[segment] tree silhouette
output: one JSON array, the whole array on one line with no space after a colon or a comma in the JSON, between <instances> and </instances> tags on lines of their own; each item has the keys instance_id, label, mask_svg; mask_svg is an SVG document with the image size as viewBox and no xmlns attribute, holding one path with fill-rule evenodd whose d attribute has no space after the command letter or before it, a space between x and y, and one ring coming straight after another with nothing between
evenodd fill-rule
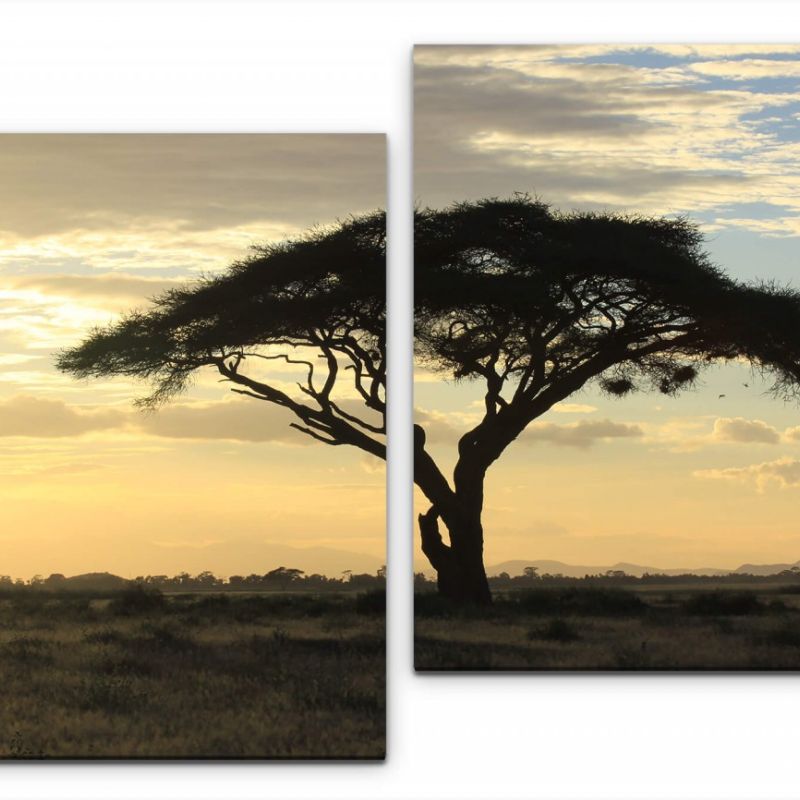
<instances>
[{"instance_id":1,"label":"tree silhouette","mask_svg":"<svg viewBox=\"0 0 800 800\"><path fill-rule=\"evenodd\" d=\"M310 232L302 238L255 248L249 257L232 265L226 272L157 296L149 310L131 312L112 325L94 329L80 345L59 353L56 367L79 378L123 375L151 382L152 394L136 402L152 408L184 390L195 372L209 366L234 385L231 391L287 409L295 415L291 427L328 445L352 445L385 460L385 214L377 212ZM258 366L275 361L287 362L304 374L295 391L288 391L277 381L259 375Z\"/></svg>"},{"instance_id":2,"label":"tree silhouette","mask_svg":"<svg viewBox=\"0 0 800 800\"><path fill-rule=\"evenodd\" d=\"M481 519L486 471L533 420L592 381L610 395L623 396L643 386L671 395L691 386L705 365L741 359L773 377L775 393L794 396L800 381L800 294L771 284L749 285L736 282L714 266L702 249L702 235L689 220L603 214L562 214L524 195L504 201L494 199L417 212L415 234L415 317L417 357L422 364L452 379L481 382L486 403L480 422L461 437L451 483L428 452L424 427L415 425L415 481L432 505L419 518L422 549L437 573L439 592L461 602L489 603L491 598L483 562L483 531ZM441 536L439 520L447 527L448 543Z\"/></svg>"}]
</instances>

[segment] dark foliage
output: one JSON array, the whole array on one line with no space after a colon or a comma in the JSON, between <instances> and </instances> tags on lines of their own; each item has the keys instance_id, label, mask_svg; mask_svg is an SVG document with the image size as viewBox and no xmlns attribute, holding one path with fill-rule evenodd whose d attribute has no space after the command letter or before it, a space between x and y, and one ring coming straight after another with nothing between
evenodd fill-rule
<instances>
[{"instance_id":1,"label":"dark foliage","mask_svg":"<svg viewBox=\"0 0 800 800\"><path fill-rule=\"evenodd\" d=\"M759 614L768 610L768 606L761 601L754 592L709 592L696 594L687 599L684 604L684 610L690 614L713 616L714 615L742 615Z\"/></svg>"},{"instance_id":2,"label":"dark foliage","mask_svg":"<svg viewBox=\"0 0 800 800\"><path fill-rule=\"evenodd\" d=\"M635 615L645 610L646 606L639 597L634 593L619 589L587 588L589 589L541 590L524 590L509 596L507 602L516 604L526 612L536 614L574 614L578 615L619 616Z\"/></svg>"},{"instance_id":3,"label":"dark foliage","mask_svg":"<svg viewBox=\"0 0 800 800\"><path fill-rule=\"evenodd\" d=\"M433 593L427 592L415 594L415 616L419 618L454 617L473 618L510 619L522 613L532 615L548 615L629 616L643 613L648 607L636 593L620 589L585 587L570 588L546 588L514 591L497 595L491 607L487 609L480 604L465 605Z\"/></svg>"},{"instance_id":4,"label":"dark foliage","mask_svg":"<svg viewBox=\"0 0 800 800\"><path fill-rule=\"evenodd\" d=\"M136 583L129 588L121 592L114 597L110 605L111 611L119 616L130 616L151 613L162 610L166 607L166 602L162 592L157 589L147 588L141 584Z\"/></svg>"},{"instance_id":5,"label":"dark foliage","mask_svg":"<svg viewBox=\"0 0 800 800\"><path fill-rule=\"evenodd\" d=\"M371 614L384 615L386 611L386 593L385 589L376 589L358 595L356 599L356 613L369 615Z\"/></svg>"},{"instance_id":6,"label":"dark foliage","mask_svg":"<svg viewBox=\"0 0 800 800\"><path fill-rule=\"evenodd\" d=\"M114 609L121 614L155 610L164 603L159 597L163 593L198 593L273 592L338 593L344 591L359 591L379 590L385 587L385 568L380 568L376 574L346 572L344 577L330 577L318 574L305 575L301 569L278 567L264 574L235 575L225 579L207 571L194 575L184 572L174 576L160 575L140 576L131 581L102 573L97 587L80 575L77 580L67 577L57 582L41 581L36 578L26 581L13 581L9 576L0 576L0 597L7 596L24 606L26 596L31 597L30 602L33 608L38 602L32 595L39 593L67 594L71 596L71 604L59 604L60 609L87 610L90 598L114 597ZM225 602L224 598L214 597L209 603ZM113 584L105 578L115 578Z\"/></svg>"},{"instance_id":7,"label":"dark foliage","mask_svg":"<svg viewBox=\"0 0 800 800\"><path fill-rule=\"evenodd\" d=\"M235 386L234 391L286 408L297 417L292 427L331 445L350 444L385 458L385 214L376 212L314 231L299 239L253 249L251 256L233 264L227 272L159 295L147 311L133 311L115 324L93 330L83 343L59 353L57 367L79 378L119 375L142 379L151 383L153 392L140 402L153 407L185 389L198 369L210 367ZM305 400L301 401L258 377L257 365L277 359L295 365L304 377L298 384ZM364 406L360 415L337 395L337 386L347 379Z\"/></svg>"},{"instance_id":8,"label":"dark foliage","mask_svg":"<svg viewBox=\"0 0 800 800\"><path fill-rule=\"evenodd\" d=\"M587 384L594 383L612 396L622 397L641 388L672 395L693 385L705 366L740 359L772 377L775 393L795 398L800 377L800 292L770 284L742 284L725 275L705 254L700 230L689 220L588 213L560 213L524 195L507 200L492 199L417 213L415 234L416 348L419 361L446 377L479 382L484 389L485 411L479 423L459 440L457 464L450 482L427 453L425 430L417 425L415 437L415 479L432 506L419 518L423 549L438 574L439 589L460 602L488 602L490 595L482 563L482 498L485 472L532 421ZM438 519L448 528L449 543L439 533Z\"/></svg>"},{"instance_id":9,"label":"dark foliage","mask_svg":"<svg viewBox=\"0 0 800 800\"><path fill-rule=\"evenodd\" d=\"M578 641L581 637L576 627L565 620L560 618L554 618L542 627L532 628L528 633L528 640L540 639L565 643Z\"/></svg>"},{"instance_id":10,"label":"dark foliage","mask_svg":"<svg viewBox=\"0 0 800 800\"><path fill-rule=\"evenodd\" d=\"M423 210L416 217L417 339L419 356L432 367L495 384L488 397L499 414L504 408L500 392L512 383L526 396L513 398L520 407L579 371L585 380L612 370L636 386L640 380L668 393L692 383L705 362L743 357L772 372L778 389L794 395L800 374L800 294L770 285L747 285L736 282L711 263L702 248L703 236L690 220L587 213L562 214L537 201L523 196L504 201L492 200L456 205L443 211Z\"/></svg>"}]
</instances>

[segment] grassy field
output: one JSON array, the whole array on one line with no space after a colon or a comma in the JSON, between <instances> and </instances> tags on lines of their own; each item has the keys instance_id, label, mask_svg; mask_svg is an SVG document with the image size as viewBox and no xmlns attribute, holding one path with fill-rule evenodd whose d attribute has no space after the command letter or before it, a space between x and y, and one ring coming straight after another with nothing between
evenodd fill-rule
<instances>
[{"instance_id":1,"label":"grassy field","mask_svg":"<svg viewBox=\"0 0 800 800\"><path fill-rule=\"evenodd\" d=\"M163 596L134 591L107 597L27 591L0 596L0 756L8 758L102 757L107 758L384 758L385 745L385 628L382 596L191 595Z\"/></svg>"},{"instance_id":2,"label":"grassy field","mask_svg":"<svg viewBox=\"0 0 800 800\"><path fill-rule=\"evenodd\" d=\"M696 586L649 586L643 591L627 588L550 588L516 591L496 596L494 605L486 609L457 610L433 594L421 594L416 596L415 666L417 670L459 671L466 670L633 670L638 671L701 670L742 670L761 671L800 670L800 588L766 583L734 588L707 587L699 592Z\"/></svg>"}]
</instances>

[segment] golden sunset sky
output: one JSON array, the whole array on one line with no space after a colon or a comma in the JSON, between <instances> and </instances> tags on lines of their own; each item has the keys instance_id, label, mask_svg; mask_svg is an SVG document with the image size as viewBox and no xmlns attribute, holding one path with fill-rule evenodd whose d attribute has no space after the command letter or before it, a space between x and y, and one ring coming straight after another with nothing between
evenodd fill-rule
<instances>
[{"instance_id":1,"label":"golden sunset sky","mask_svg":"<svg viewBox=\"0 0 800 800\"><path fill-rule=\"evenodd\" d=\"M385 500L383 467L354 449L321 445L289 428L290 417L266 404L233 396L214 374L201 374L190 392L152 415L132 407L147 387L118 379L82 383L54 371L54 351L78 343L90 327L108 323L169 287L224 269L252 245L294 236L313 226L385 206L385 137L378 135L1 135L0 140L0 573L16 577L106 570L125 576L209 569L219 574L263 572L280 565L337 574L342 570L373 571L385 561ZM272 361L271 379L291 388L298 375Z\"/></svg>"},{"instance_id":2,"label":"golden sunset sky","mask_svg":"<svg viewBox=\"0 0 800 800\"><path fill-rule=\"evenodd\" d=\"M420 206L441 207L457 201L527 192L562 210L594 210L688 216L701 225L712 259L735 278L800 285L800 46L612 46L582 45L530 47L416 47L415 52L415 197ZM609 565L621 561L666 568L736 567L743 563L793 562L800 559L800 407L767 397L768 384L747 367L734 365L705 372L698 388L675 398L643 393L613 401L589 387L536 422L488 472L484 521L487 566L511 559L553 559L580 565ZM478 419L481 396L477 386L444 382L439 376L419 372L415 390L418 419L429 425L435 455L451 469L457 436ZM417 547L417 567L425 563Z\"/></svg>"}]
</instances>

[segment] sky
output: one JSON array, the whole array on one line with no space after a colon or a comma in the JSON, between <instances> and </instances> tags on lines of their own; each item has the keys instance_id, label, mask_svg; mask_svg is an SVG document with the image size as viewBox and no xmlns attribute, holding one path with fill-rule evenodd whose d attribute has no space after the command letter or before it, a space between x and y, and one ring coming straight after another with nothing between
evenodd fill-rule
<instances>
[{"instance_id":1,"label":"sky","mask_svg":"<svg viewBox=\"0 0 800 800\"><path fill-rule=\"evenodd\" d=\"M513 47L424 46L415 48L415 199L419 206L439 208L454 202L526 192L564 211L602 211L688 217L700 225L711 259L736 279L800 286L800 47L773 45L552 45ZM744 366L734 365L705 371L697 389L674 398L644 393L614 401L589 388L563 402L531 426L488 472L484 521L486 562L490 565L511 559L553 559L573 564L606 565L624 562L667 568L736 567L743 563L790 563L800 559L800 408L766 395L770 384ZM433 454L451 471L456 437L477 421L481 395L476 385L452 384L419 369L415 389L416 418L430 427ZM416 564L425 566L417 546Z\"/></svg>"},{"instance_id":2,"label":"sky","mask_svg":"<svg viewBox=\"0 0 800 800\"><path fill-rule=\"evenodd\" d=\"M378 135L280 135L0 135L0 564L0 574L24 578L39 574L108 571L127 577L209 569L220 575L262 573L280 565L335 575L346 569L372 571L385 562L385 490L382 464L354 449L325 447L288 428L290 417L266 404L232 395L214 374L200 374L189 392L152 414L135 409L134 400L147 394L147 386L122 379L77 381L54 370L54 353L79 342L92 326L108 324L131 308L146 308L150 298L169 288L224 270L253 245L284 239L348 216L385 207L385 137ZM296 394L292 367L275 365L267 377Z\"/></svg>"}]
</instances>

